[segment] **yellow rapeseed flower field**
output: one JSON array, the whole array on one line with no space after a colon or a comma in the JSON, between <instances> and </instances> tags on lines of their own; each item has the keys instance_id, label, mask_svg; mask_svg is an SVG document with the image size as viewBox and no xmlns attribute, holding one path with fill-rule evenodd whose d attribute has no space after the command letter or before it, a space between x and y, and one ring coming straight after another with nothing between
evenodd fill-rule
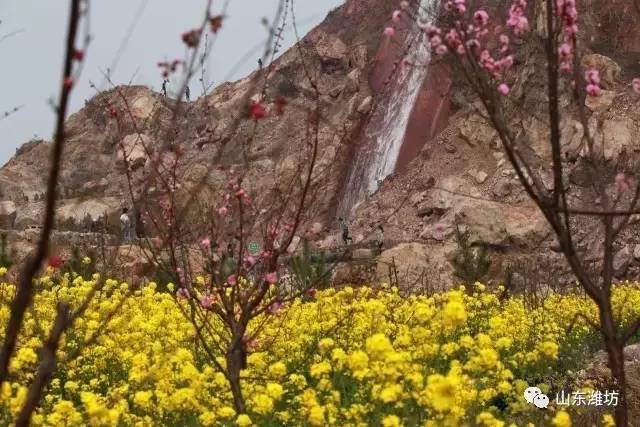
<instances>
[{"instance_id":1,"label":"yellow rapeseed flower field","mask_svg":"<svg viewBox=\"0 0 640 427\"><path fill-rule=\"evenodd\" d=\"M236 414L225 376L219 372L198 343L192 324L188 321L189 304L171 294L157 291L154 282L130 292L130 285L109 279L84 314L65 335L59 353L60 364L33 419L33 425L64 426L160 426L444 426L571 425L569 414L537 409L523 400L523 389L535 385L548 392L568 378L567 370L580 368L587 347L598 341L596 333L580 321L569 328L577 313L596 319L596 307L585 297L574 295L552 295L539 306L530 308L520 297L500 298L479 285L472 290L460 288L431 296L401 295L396 289L346 288L321 291L311 300L293 302L274 315L255 319L253 327L261 325L241 380L248 413ZM90 280L52 273L39 279L34 307L27 317L11 367L11 383L1 384L0 424L8 426L21 406L38 362L38 349L44 332L51 328L58 300L78 305L100 278L96 273ZM616 285L613 302L621 322L627 322L640 311L640 287L632 282ZM5 327L15 287L11 283L0 283L0 326ZM212 316L211 327L222 327ZM224 364L224 353L219 353L217 361Z\"/></svg>"}]
</instances>

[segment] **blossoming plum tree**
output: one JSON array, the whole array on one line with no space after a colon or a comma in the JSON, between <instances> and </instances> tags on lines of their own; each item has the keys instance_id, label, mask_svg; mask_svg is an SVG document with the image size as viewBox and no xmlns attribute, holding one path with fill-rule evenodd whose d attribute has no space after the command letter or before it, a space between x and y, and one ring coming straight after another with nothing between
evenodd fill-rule
<instances>
[{"instance_id":1,"label":"blossoming plum tree","mask_svg":"<svg viewBox=\"0 0 640 427\"><path fill-rule=\"evenodd\" d=\"M601 96L600 75L596 69L583 70L580 63L582 44L579 35L579 16L577 0L543 0L533 7L525 0L512 0L503 23L501 16L503 11L488 2L461 0L446 0L435 21L437 25L419 20L416 13L417 5L404 0L392 17L393 22L399 22L399 17L410 22L414 21L426 35L426 40L436 55L452 63L481 101L488 120L498 133L503 149L525 191L545 217L556 235L562 252L581 286L599 307L599 324L592 324L601 333L609 358L609 365L623 400L614 413L617 425L627 425L626 385L623 355L624 344L640 329L640 319L623 329L611 310L614 244L629 221L630 215L637 212L640 187L635 180L618 171L613 189L603 178L610 168L596 143L588 124L588 115L585 109L585 98ZM546 73L548 143L551 148L553 188L550 192L545 188L538 166L526 154L524 143L528 134L520 135L512 126L518 113L511 98L513 86L518 84L517 60L523 55L526 44L540 43L545 53ZM572 96L585 132L583 154L589 175L589 183L601 202L601 209L596 210L568 205L561 142L561 118L560 101L564 90ZM587 216L599 219L599 228L604 244L601 262L595 273L575 244L575 216ZM542 23L536 38L530 30L533 21ZM634 79L631 85L634 91L640 93L640 79ZM394 32L391 26L383 32L391 36ZM529 19L535 13L537 19Z\"/></svg>"}]
</instances>

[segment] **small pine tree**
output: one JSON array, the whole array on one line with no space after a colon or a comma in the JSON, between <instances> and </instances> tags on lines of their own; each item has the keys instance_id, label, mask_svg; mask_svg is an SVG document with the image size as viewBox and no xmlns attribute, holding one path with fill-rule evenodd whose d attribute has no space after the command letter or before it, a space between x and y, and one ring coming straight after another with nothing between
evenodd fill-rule
<instances>
[{"instance_id":1,"label":"small pine tree","mask_svg":"<svg viewBox=\"0 0 640 427\"><path fill-rule=\"evenodd\" d=\"M299 290L303 290L311 288L321 289L326 288L331 277L330 272L326 267L326 261L323 254L316 255L311 253L308 240L303 240L303 250L301 254L293 256L289 259L288 266L293 278L294 286Z\"/></svg>"},{"instance_id":2,"label":"small pine tree","mask_svg":"<svg viewBox=\"0 0 640 427\"><path fill-rule=\"evenodd\" d=\"M465 283L469 285L481 280L487 275L491 262L485 247L473 247L469 240L469 230L462 232L456 225L456 242L458 246L455 256L452 262L454 269L454 274Z\"/></svg>"},{"instance_id":3,"label":"small pine tree","mask_svg":"<svg viewBox=\"0 0 640 427\"><path fill-rule=\"evenodd\" d=\"M0 267L10 268L13 264L12 258L12 254L8 248L7 235L5 232L0 235Z\"/></svg>"}]
</instances>

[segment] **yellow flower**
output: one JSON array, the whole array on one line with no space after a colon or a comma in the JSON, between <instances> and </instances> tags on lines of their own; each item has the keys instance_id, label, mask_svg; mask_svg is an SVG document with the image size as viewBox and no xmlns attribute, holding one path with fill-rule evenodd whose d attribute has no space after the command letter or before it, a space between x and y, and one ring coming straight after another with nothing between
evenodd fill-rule
<instances>
[{"instance_id":1,"label":"yellow flower","mask_svg":"<svg viewBox=\"0 0 640 427\"><path fill-rule=\"evenodd\" d=\"M262 394L257 394L252 398L253 410L259 414L264 415L272 411L273 407L273 399L266 395Z\"/></svg>"},{"instance_id":2,"label":"yellow flower","mask_svg":"<svg viewBox=\"0 0 640 427\"><path fill-rule=\"evenodd\" d=\"M319 341L318 345L319 349L322 353L325 353L333 348L335 344L334 340L330 338L324 338Z\"/></svg>"},{"instance_id":3,"label":"yellow flower","mask_svg":"<svg viewBox=\"0 0 640 427\"><path fill-rule=\"evenodd\" d=\"M427 377L427 392L429 396L429 404L436 410L442 412L448 411L455 405L457 390L460 383L458 378L450 375L446 377L439 374L435 374Z\"/></svg>"},{"instance_id":4,"label":"yellow flower","mask_svg":"<svg viewBox=\"0 0 640 427\"><path fill-rule=\"evenodd\" d=\"M326 425L325 416L325 408L320 406L314 406L310 409L308 419L309 423L313 426L322 426Z\"/></svg>"},{"instance_id":5,"label":"yellow flower","mask_svg":"<svg viewBox=\"0 0 640 427\"><path fill-rule=\"evenodd\" d=\"M571 427L572 425L571 419L568 413L563 410L560 410L555 416L552 421L552 424L556 427Z\"/></svg>"},{"instance_id":6,"label":"yellow flower","mask_svg":"<svg viewBox=\"0 0 640 427\"><path fill-rule=\"evenodd\" d=\"M287 374L287 369L285 364L281 362L276 362L270 366L269 369L269 373L274 376L279 377L281 377Z\"/></svg>"},{"instance_id":7,"label":"yellow flower","mask_svg":"<svg viewBox=\"0 0 640 427\"><path fill-rule=\"evenodd\" d=\"M610 414L604 414L602 420L602 426L605 427L615 427L615 422L613 416Z\"/></svg>"},{"instance_id":8,"label":"yellow flower","mask_svg":"<svg viewBox=\"0 0 640 427\"><path fill-rule=\"evenodd\" d=\"M330 373L332 369L330 364L327 362L321 362L319 363L313 364L310 369L310 374L312 378L319 378L324 375Z\"/></svg>"},{"instance_id":9,"label":"yellow flower","mask_svg":"<svg viewBox=\"0 0 640 427\"><path fill-rule=\"evenodd\" d=\"M403 425L402 424L399 417L395 415L387 415L389 416L385 416L382 420L382 426L385 427L400 427Z\"/></svg>"},{"instance_id":10,"label":"yellow flower","mask_svg":"<svg viewBox=\"0 0 640 427\"><path fill-rule=\"evenodd\" d=\"M467 317L464 305L461 297L461 293L457 291L453 291L449 293L449 300L444 307L443 312L443 322L445 326L452 327L456 327L464 323Z\"/></svg>"},{"instance_id":11,"label":"yellow flower","mask_svg":"<svg viewBox=\"0 0 640 427\"><path fill-rule=\"evenodd\" d=\"M6 276L7 271L8 271L6 267L0 267L0 277L4 276L5 274Z\"/></svg>"},{"instance_id":12,"label":"yellow flower","mask_svg":"<svg viewBox=\"0 0 640 427\"><path fill-rule=\"evenodd\" d=\"M218 409L217 413L218 417L225 419L229 419L235 416L236 413L234 409L228 406L223 406Z\"/></svg>"},{"instance_id":13,"label":"yellow flower","mask_svg":"<svg viewBox=\"0 0 640 427\"><path fill-rule=\"evenodd\" d=\"M82 264L89 265L87 264L91 264L92 261L91 258L87 257L84 257L82 260Z\"/></svg>"},{"instance_id":14,"label":"yellow flower","mask_svg":"<svg viewBox=\"0 0 640 427\"><path fill-rule=\"evenodd\" d=\"M358 350L349 355L347 363L349 367L352 371L356 371L366 369L368 366L369 359L366 353L362 351Z\"/></svg>"},{"instance_id":15,"label":"yellow flower","mask_svg":"<svg viewBox=\"0 0 640 427\"><path fill-rule=\"evenodd\" d=\"M269 396L274 400L278 400L282 397L283 393L283 388L280 384L274 383L268 383L266 387L266 391Z\"/></svg>"},{"instance_id":16,"label":"yellow flower","mask_svg":"<svg viewBox=\"0 0 640 427\"><path fill-rule=\"evenodd\" d=\"M479 425L489 427L502 427L506 424L502 421L498 420L489 412L481 412L476 418L476 423Z\"/></svg>"},{"instance_id":17,"label":"yellow flower","mask_svg":"<svg viewBox=\"0 0 640 427\"><path fill-rule=\"evenodd\" d=\"M540 352L544 355L549 358L556 359L558 355L559 349L559 345L554 342L548 341L544 341L540 346Z\"/></svg>"},{"instance_id":18,"label":"yellow flower","mask_svg":"<svg viewBox=\"0 0 640 427\"><path fill-rule=\"evenodd\" d=\"M247 427L253 425L252 421L248 415L244 414L240 414L237 418L236 420L236 424L240 427Z\"/></svg>"},{"instance_id":19,"label":"yellow flower","mask_svg":"<svg viewBox=\"0 0 640 427\"><path fill-rule=\"evenodd\" d=\"M199 415L198 420L199 420L201 425L206 427L210 427L215 426L216 420L215 414L214 413L210 411L206 411Z\"/></svg>"},{"instance_id":20,"label":"yellow flower","mask_svg":"<svg viewBox=\"0 0 640 427\"><path fill-rule=\"evenodd\" d=\"M394 384L382 389L379 395L379 399L385 403L389 403L394 402L401 398L402 392L402 386L399 384Z\"/></svg>"},{"instance_id":21,"label":"yellow flower","mask_svg":"<svg viewBox=\"0 0 640 427\"><path fill-rule=\"evenodd\" d=\"M375 334L366 340L366 349L372 360L383 360L388 353L393 352L393 348L389 340L385 335L381 334Z\"/></svg>"},{"instance_id":22,"label":"yellow flower","mask_svg":"<svg viewBox=\"0 0 640 427\"><path fill-rule=\"evenodd\" d=\"M135 405L140 407L144 409L149 409L151 405L152 393L153 392L145 391L139 391L134 394L134 398L133 401Z\"/></svg>"}]
</instances>

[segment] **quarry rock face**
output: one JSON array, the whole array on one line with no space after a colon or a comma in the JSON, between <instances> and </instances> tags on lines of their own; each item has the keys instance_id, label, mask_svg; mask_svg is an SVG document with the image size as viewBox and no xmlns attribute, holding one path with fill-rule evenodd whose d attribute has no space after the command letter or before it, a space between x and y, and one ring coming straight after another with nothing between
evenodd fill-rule
<instances>
[{"instance_id":1,"label":"quarry rock face","mask_svg":"<svg viewBox=\"0 0 640 427\"><path fill-rule=\"evenodd\" d=\"M104 216L115 219L120 208L131 205L131 193L138 199L157 197L159 185L145 185L157 164L169 166L180 159L182 192L204 182L202 200L214 203L232 168L246 172L243 184L251 194L263 194L275 188L286 192L286 183L304 179L297 166L308 144L309 114L320 105L317 179L323 183L308 224L313 230L313 249L329 249L341 243L336 217L339 204L345 200L346 181L367 138L373 116L396 96L384 83L393 77L394 65L403 58L402 43L412 29L399 29L397 46L387 43L381 32L388 23L396 2L377 0L348 0L294 46L277 58L274 64L235 82L226 82L197 100L179 105L142 86L118 87L98 95L67 119L67 135L57 208L58 218L75 220ZM546 252L556 244L545 220L522 189L519 179L502 152L500 140L490 124L481 116L482 107L445 60L430 65L403 130L405 137L394 172L380 181L378 189L350 209L348 216L351 234L360 245L373 241L377 225L384 226L385 246L375 270L381 279L391 258L416 282L422 271L435 270L442 281L455 282L450 261L455 245L455 227L469 231L472 244L489 248L497 272L503 264L524 258L554 257ZM587 97L588 128L599 150L611 166L638 150L639 98L630 95L626 81L638 71L637 64L624 59L632 53L640 53L640 34L633 29L639 14L629 10L627 18L617 27L602 13L587 16L585 26L586 40L607 41L608 45L589 44L582 63L600 71L605 89L600 97ZM29 141L0 170L0 218L4 228L20 229L41 222L51 141ZM531 61L517 68L519 83L513 91L526 112L513 115L510 125L516 133L527 134L523 149L538 169L548 192L552 189L547 125L537 119L546 115L540 58L536 52ZM598 206L589 191L585 163L585 129L569 99L563 101L562 146L567 176L564 181L572 202L581 206ZM618 270L634 273L640 260L623 252ZM251 99L264 105L266 117L254 121L249 112ZM588 10L614 10L612 2L587 1ZM586 235L594 224L579 216L574 226ZM620 236L631 249L640 244L640 239L631 233ZM599 256L585 236L582 248ZM120 121L111 116L108 106L116 109ZM313 83L308 80L306 70L315 77ZM559 255L552 262L564 265ZM601 178L613 183L613 176Z\"/></svg>"}]
</instances>

